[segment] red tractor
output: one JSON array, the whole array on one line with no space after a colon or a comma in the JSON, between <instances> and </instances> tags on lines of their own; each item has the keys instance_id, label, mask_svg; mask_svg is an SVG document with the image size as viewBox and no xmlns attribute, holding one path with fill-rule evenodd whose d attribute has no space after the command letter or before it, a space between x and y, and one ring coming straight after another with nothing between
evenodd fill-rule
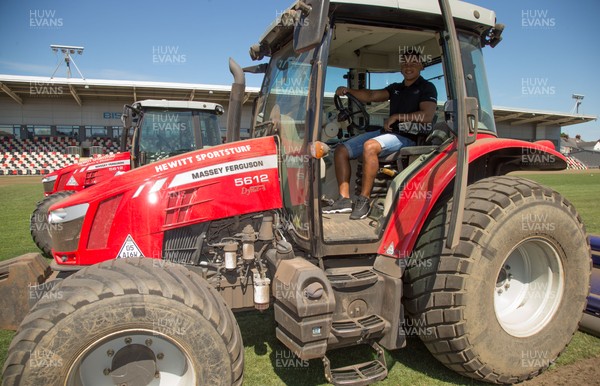
<instances>
[{"instance_id":1,"label":"red tractor","mask_svg":"<svg viewBox=\"0 0 600 386\"><path fill-rule=\"evenodd\" d=\"M122 132L120 144L120 152L94 158L59 169L45 176L42 180L45 198L39 202L31 217L30 229L33 240L46 256L51 256L51 243L47 218L47 213L50 206L75 193L131 169L137 167L188 151L216 145L222 143L218 117L224 113L223 106L212 103L187 101L143 100L130 105L125 105L122 117L124 126ZM127 147L131 141L131 152Z\"/></svg>"},{"instance_id":2,"label":"red tractor","mask_svg":"<svg viewBox=\"0 0 600 386\"><path fill-rule=\"evenodd\" d=\"M243 339L232 311L274 308L275 336L301 360L322 358L326 379L338 385L364 385L387 377L384 349L395 350L406 346L405 320L409 320L435 358L464 376L492 383L515 383L539 375L562 353L578 327L589 287L590 251L585 229L574 207L558 193L531 181L506 174L516 170L564 170L565 158L547 141L531 142L497 138L482 56L484 45L496 46L502 30L492 11L463 2L429 1L398 2L394 1L305 0L294 3L266 32L251 52L253 59L271 58L247 71L264 72L264 82L254 108L251 139L198 150L148 165L73 195L49 208L53 256L60 269L78 271L54 286L24 320L11 345L4 369L4 384L129 385L241 385L244 375ZM323 196L336 194L335 177L327 149L368 128L388 106L333 103L331 89L345 82L353 88L374 88L398 72L399 47L420 47L440 95L448 95L441 118L422 142L383 159L372 200L374 210L363 220L349 220L348 213L322 214ZM330 350L359 345L376 350L376 360L333 369L327 355ZM235 66L228 130L239 132L241 103L244 93L242 69Z\"/></svg>"}]
</instances>

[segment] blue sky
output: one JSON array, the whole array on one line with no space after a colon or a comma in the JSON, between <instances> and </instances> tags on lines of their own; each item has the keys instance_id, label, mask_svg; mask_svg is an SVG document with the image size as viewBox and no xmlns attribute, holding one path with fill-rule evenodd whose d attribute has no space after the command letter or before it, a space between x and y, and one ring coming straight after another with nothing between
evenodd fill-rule
<instances>
[{"instance_id":1,"label":"blue sky","mask_svg":"<svg viewBox=\"0 0 600 386\"><path fill-rule=\"evenodd\" d=\"M85 46L84 54L74 59L86 78L166 81L213 84L229 84L232 80L226 63L230 55L243 66L252 64L248 54L248 47L255 43L266 27L291 1L198 0L148 1L0 0L0 74L50 76L61 58L49 49L50 44ZM574 107L573 93L586 95L579 112L600 117L600 83L598 72L600 57L595 27L600 10L600 3L596 0L581 0L569 2L557 0L519 0L496 1L470 0L475 3L496 10L498 22L506 24L503 42L494 49L486 48L485 53L488 77L494 105L500 106L568 112ZM571 135L580 134L587 140L600 140L600 121L564 128ZM248 75L248 85L259 86L261 79L259 75ZM56 76L65 76L65 67L61 66ZM163 61L167 56L172 62Z\"/></svg>"}]
</instances>

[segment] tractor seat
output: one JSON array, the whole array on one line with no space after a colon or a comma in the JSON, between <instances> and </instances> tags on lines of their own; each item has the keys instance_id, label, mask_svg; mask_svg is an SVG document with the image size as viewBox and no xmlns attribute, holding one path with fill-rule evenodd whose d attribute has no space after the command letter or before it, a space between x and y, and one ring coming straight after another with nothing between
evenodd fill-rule
<instances>
[{"instance_id":1,"label":"tractor seat","mask_svg":"<svg viewBox=\"0 0 600 386\"><path fill-rule=\"evenodd\" d=\"M450 138L451 132L450 128L446 122L437 122L434 126L430 134L426 137L423 135L418 137L416 146L404 147L395 152L379 158L380 169L394 169L396 175L421 155L430 153L437 150L441 144ZM392 178L385 174L379 173L375 180L372 192L370 197L376 197L385 196ZM356 175L356 194L359 194L361 188L362 172L362 160L359 159Z\"/></svg>"},{"instance_id":2,"label":"tractor seat","mask_svg":"<svg viewBox=\"0 0 600 386\"><path fill-rule=\"evenodd\" d=\"M434 126L430 134L426 137L422 135L418 137L416 146L403 147L397 151L382 157L379 157L380 164L384 164L397 163L398 171L400 171L410 163L417 156L430 153L434 151L451 136L451 132L450 128L446 122L437 122ZM405 163L399 161L409 161Z\"/></svg>"}]
</instances>

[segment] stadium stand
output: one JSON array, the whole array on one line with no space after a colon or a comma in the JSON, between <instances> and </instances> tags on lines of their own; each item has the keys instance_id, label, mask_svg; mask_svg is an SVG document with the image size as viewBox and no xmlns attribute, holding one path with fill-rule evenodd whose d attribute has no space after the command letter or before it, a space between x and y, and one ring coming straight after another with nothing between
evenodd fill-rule
<instances>
[{"instance_id":1,"label":"stadium stand","mask_svg":"<svg viewBox=\"0 0 600 386\"><path fill-rule=\"evenodd\" d=\"M79 154L67 154L68 147L78 145L76 141L70 138L62 137L36 137L32 139L26 139L22 140L12 137L4 136L0 138L0 175L42 175L47 174L57 169L79 161Z\"/></svg>"},{"instance_id":2,"label":"stadium stand","mask_svg":"<svg viewBox=\"0 0 600 386\"><path fill-rule=\"evenodd\" d=\"M588 169L587 165L582 162L573 156L565 155L567 162L567 169L582 170L586 170Z\"/></svg>"},{"instance_id":3,"label":"stadium stand","mask_svg":"<svg viewBox=\"0 0 600 386\"><path fill-rule=\"evenodd\" d=\"M600 168L600 151L586 150L582 150L578 151L573 151L568 155L578 160L581 164L585 165L586 169L595 169Z\"/></svg>"},{"instance_id":4,"label":"stadium stand","mask_svg":"<svg viewBox=\"0 0 600 386\"><path fill-rule=\"evenodd\" d=\"M118 152L119 150L119 142L116 141L109 138L106 138L94 137L91 142L92 146L98 146L102 148L102 154L113 154Z\"/></svg>"},{"instance_id":5,"label":"stadium stand","mask_svg":"<svg viewBox=\"0 0 600 386\"><path fill-rule=\"evenodd\" d=\"M19 139L12 136L0 136L0 175L45 175L57 169L79 162L80 157L81 145L77 140L67 137L35 137L31 139ZM90 142L96 151L91 156L99 156L107 154L113 154L119 152L119 141L114 139L95 137Z\"/></svg>"}]
</instances>

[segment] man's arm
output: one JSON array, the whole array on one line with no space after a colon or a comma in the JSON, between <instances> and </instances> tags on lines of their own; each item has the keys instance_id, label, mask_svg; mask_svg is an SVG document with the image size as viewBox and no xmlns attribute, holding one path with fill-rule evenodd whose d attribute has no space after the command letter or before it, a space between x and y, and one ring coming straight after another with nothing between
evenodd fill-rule
<instances>
[{"instance_id":1,"label":"man's arm","mask_svg":"<svg viewBox=\"0 0 600 386\"><path fill-rule=\"evenodd\" d=\"M427 123L431 123L436 113L437 106L435 102L427 101L423 101L419 103L419 110L411 113L402 113L394 114L387 119L384 124L384 128L387 132L392 130L391 126L396 122L406 122Z\"/></svg>"},{"instance_id":2,"label":"man's arm","mask_svg":"<svg viewBox=\"0 0 600 386\"><path fill-rule=\"evenodd\" d=\"M388 91L385 89L378 90L358 89L352 89L342 86L337 88L336 94L340 96L344 96L348 93L351 94L363 103L378 102L383 102L389 100L390 96Z\"/></svg>"}]
</instances>

